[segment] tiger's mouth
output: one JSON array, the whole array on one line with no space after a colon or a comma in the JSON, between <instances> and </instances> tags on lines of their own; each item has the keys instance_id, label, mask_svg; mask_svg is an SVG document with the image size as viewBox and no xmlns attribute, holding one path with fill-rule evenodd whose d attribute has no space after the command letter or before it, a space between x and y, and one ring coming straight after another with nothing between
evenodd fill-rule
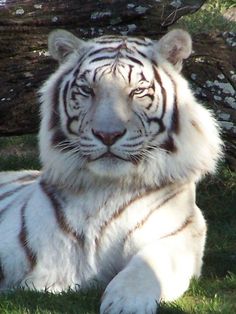
<instances>
[{"instance_id":1,"label":"tiger's mouth","mask_svg":"<svg viewBox=\"0 0 236 314\"><path fill-rule=\"evenodd\" d=\"M109 150L107 151L99 156L98 156L94 158L90 158L89 161L90 162L94 162L100 160L106 161L106 160L110 162L116 162L114 163L121 161L128 162L133 164L136 165L140 162L142 158L141 155L136 155L134 156L130 155L126 157L123 157L118 155L114 153Z\"/></svg>"}]
</instances>

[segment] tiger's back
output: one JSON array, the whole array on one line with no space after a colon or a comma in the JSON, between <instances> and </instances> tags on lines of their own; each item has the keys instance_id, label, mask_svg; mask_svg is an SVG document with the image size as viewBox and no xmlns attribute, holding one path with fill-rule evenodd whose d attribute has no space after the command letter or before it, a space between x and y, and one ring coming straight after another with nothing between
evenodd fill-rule
<instances>
[{"instance_id":1,"label":"tiger's back","mask_svg":"<svg viewBox=\"0 0 236 314\"><path fill-rule=\"evenodd\" d=\"M205 220L195 203L195 184L205 173L212 172L221 153L221 144L216 123L210 112L197 103L180 72L182 61L191 53L191 39L186 32L178 30L169 33L157 42L144 38L136 38L107 36L85 42L64 31L56 31L49 36L49 51L61 63L58 69L41 88L41 103L40 154L42 162L42 173L35 172L3 173L0 177L0 237L5 240L0 243L1 287L6 288L18 285L59 291L77 287L86 287L96 280L107 285L101 307L101 313L153 313L161 299L170 300L177 298L187 289L191 277L200 275L206 230Z\"/></svg>"}]
</instances>

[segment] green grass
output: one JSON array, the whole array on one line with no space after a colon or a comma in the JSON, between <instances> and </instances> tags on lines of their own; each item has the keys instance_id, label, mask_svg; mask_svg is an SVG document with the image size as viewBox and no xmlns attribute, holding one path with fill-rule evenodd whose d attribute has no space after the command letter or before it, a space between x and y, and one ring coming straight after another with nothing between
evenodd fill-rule
<instances>
[{"instance_id":1,"label":"green grass","mask_svg":"<svg viewBox=\"0 0 236 314\"><path fill-rule=\"evenodd\" d=\"M56 314L65 313L76 314L80 313L93 314L98 313L99 309L99 303L100 295L99 291L95 291L88 293L80 292L79 294L75 292L71 292L56 294L46 292L42 293L38 292L20 290L16 292L10 292L6 294L1 295L0 300L0 314L24 314L28 313L41 314L41 313L48 314Z\"/></svg>"},{"instance_id":2,"label":"green grass","mask_svg":"<svg viewBox=\"0 0 236 314\"><path fill-rule=\"evenodd\" d=\"M27 135L19 137L0 138L0 171L12 170L31 169L39 169L40 165L37 144L37 137L34 135Z\"/></svg>"},{"instance_id":3,"label":"green grass","mask_svg":"<svg viewBox=\"0 0 236 314\"><path fill-rule=\"evenodd\" d=\"M164 314L193 313L199 314L212 313L216 313L231 314L236 313L236 304L235 300L236 290L236 218L235 210L236 205L236 173L231 172L226 165L221 165L217 175L213 177L208 177L199 185L197 193L197 203L203 210L204 215L208 222L208 236L205 254L205 258L202 277L198 280L193 280L189 289L182 298L173 303L169 303L161 304L159 312ZM25 314L29 313L42 314L57 314L66 313L71 314L75 313L84 314L89 314L98 313L99 309L100 297L102 293L100 290L96 290L85 292L74 292L70 291L55 295L48 292L41 293L32 291L25 291L19 290L6 293L0 295L0 314ZM36 136L29 136L9 138L0 138L0 170L15 169L39 168L37 144Z\"/></svg>"},{"instance_id":4,"label":"green grass","mask_svg":"<svg viewBox=\"0 0 236 314\"><path fill-rule=\"evenodd\" d=\"M236 7L236 0L208 0L202 7L198 12L183 17L172 27L174 28L178 27L186 29L192 34L211 31L222 31L220 32L229 31L236 31L236 22L228 21L230 20L225 19L223 15L226 10L231 8Z\"/></svg>"}]
</instances>

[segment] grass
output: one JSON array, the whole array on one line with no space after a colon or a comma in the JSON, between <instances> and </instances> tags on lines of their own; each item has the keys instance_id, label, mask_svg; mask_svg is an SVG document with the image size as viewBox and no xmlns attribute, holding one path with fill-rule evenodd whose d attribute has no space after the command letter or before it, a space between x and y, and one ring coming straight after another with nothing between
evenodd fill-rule
<instances>
[{"instance_id":1,"label":"grass","mask_svg":"<svg viewBox=\"0 0 236 314\"><path fill-rule=\"evenodd\" d=\"M230 21L226 19L223 15L227 9L231 9L236 7L236 0L208 0L202 7L199 11L193 14L182 17L173 27L174 28L179 27L187 30L192 34L204 32L215 31L220 31L222 32L227 31L231 31L236 32L236 22Z\"/></svg>"},{"instance_id":2,"label":"grass","mask_svg":"<svg viewBox=\"0 0 236 314\"><path fill-rule=\"evenodd\" d=\"M94 314L99 312L99 300L100 296L97 290L89 293L80 292L79 294L75 292L66 292L58 294L54 294L46 292L43 293L31 291L27 291L19 290L19 291L2 295L0 298L0 314L24 314L28 313L41 314L41 313L48 314L58 314L65 313L76 314L80 313L87 314Z\"/></svg>"},{"instance_id":3,"label":"grass","mask_svg":"<svg viewBox=\"0 0 236 314\"><path fill-rule=\"evenodd\" d=\"M40 169L40 165L38 157L37 141L37 137L33 135L26 135L20 137L0 138L0 171L14 170L29 169Z\"/></svg>"},{"instance_id":4,"label":"grass","mask_svg":"<svg viewBox=\"0 0 236 314\"><path fill-rule=\"evenodd\" d=\"M206 247L205 258L202 277L198 280L193 280L189 289L183 297L173 303L164 303L160 305L159 313L162 314L194 313L198 314L213 313L218 313L229 314L236 313L236 304L235 300L236 290L236 219L235 211L236 197L236 173L231 172L226 165L221 165L216 176L212 177L208 177L199 185L197 203L203 210L204 215L208 222L208 238ZM19 291L11 291L0 295L0 313L3 314L57 314L68 313L91 314L99 312L99 306L101 291L97 290L85 292L74 292L70 291L55 295L48 292L40 293L39 292L18 290ZM12 170L40 168L38 158L37 141L36 136L28 136L9 138L0 138L0 171L10 169Z\"/></svg>"}]
</instances>

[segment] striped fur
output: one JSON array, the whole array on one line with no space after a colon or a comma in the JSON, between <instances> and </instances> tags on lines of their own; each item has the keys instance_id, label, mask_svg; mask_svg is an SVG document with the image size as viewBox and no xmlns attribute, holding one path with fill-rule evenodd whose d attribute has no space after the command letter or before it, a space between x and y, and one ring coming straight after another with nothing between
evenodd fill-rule
<instances>
[{"instance_id":1,"label":"striped fur","mask_svg":"<svg viewBox=\"0 0 236 314\"><path fill-rule=\"evenodd\" d=\"M172 31L156 42L149 39L114 36L106 36L85 42L65 31L54 31L49 38L49 51L61 63L58 69L41 88L41 126L39 136L42 171L3 172L0 177L0 287L4 289L19 286L56 292L70 288L87 287L98 282L107 286L101 304L101 313L154 313L160 299L172 300L180 296L187 288L191 278L200 274L205 240L206 226L204 218L195 203L195 184L205 174L213 171L221 152L221 143L215 121L209 112L196 102L184 78L179 74L182 62L191 53L191 39L186 32L179 30Z\"/></svg>"}]
</instances>

